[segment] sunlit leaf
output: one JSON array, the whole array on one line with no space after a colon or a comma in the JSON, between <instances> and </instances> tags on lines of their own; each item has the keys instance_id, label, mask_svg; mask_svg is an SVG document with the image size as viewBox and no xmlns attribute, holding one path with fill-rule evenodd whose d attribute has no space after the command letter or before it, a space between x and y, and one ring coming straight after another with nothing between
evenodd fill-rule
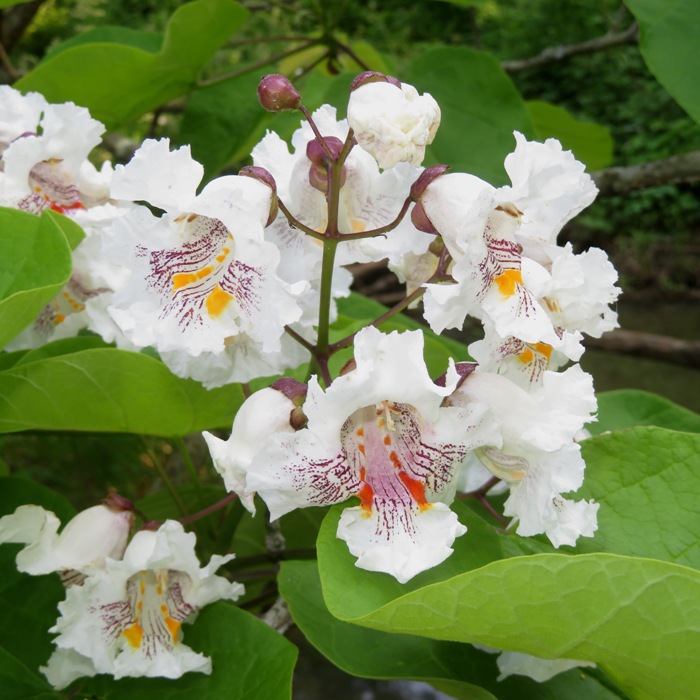
<instances>
[{"instance_id":1,"label":"sunlit leaf","mask_svg":"<svg viewBox=\"0 0 700 700\"><path fill-rule=\"evenodd\" d=\"M94 117L112 128L128 122L191 89L202 70L219 47L240 28L247 16L247 11L234 0L195 0L178 8L172 16L165 31L162 47L157 54L130 44L108 42L103 35L99 43L80 44L54 54L17 82L14 87L23 91L39 91L50 102L72 101L88 108ZM113 38L123 38L118 32Z\"/></svg>"}]
</instances>

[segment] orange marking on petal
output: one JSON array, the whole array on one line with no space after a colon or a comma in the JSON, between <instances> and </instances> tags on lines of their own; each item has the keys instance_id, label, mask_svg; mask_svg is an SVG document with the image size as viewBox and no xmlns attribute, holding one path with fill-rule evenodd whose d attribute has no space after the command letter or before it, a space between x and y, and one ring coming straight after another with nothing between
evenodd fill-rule
<instances>
[{"instance_id":1,"label":"orange marking on petal","mask_svg":"<svg viewBox=\"0 0 700 700\"><path fill-rule=\"evenodd\" d=\"M356 433L359 437L363 437L364 435L364 429L362 426L357 429Z\"/></svg>"},{"instance_id":2,"label":"orange marking on petal","mask_svg":"<svg viewBox=\"0 0 700 700\"><path fill-rule=\"evenodd\" d=\"M163 605L160 606L161 612L166 613L168 612L168 610L167 606L163 604Z\"/></svg>"},{"instance_id":3,"label":"orange marking on petal","mask_svg":"<svg viewBox=\"0 0 700 700\"><path fill-rule=\"evenodd\" d=\"M385 436L383 441L385 445L387 445L391 444L391 439L389 435L385 435Z\"/></svg>"},{"instance_id":4,"label":"orange marking on petal","mask_svg":"<svg viewBox=\"0 0 700 700\"><path fill-rule=\"evenodd\" d=\"M359 444L358 447L358 449L362 455L365 455L365 448L364 444Z\"/></svg>"},{"instance_id":5,"label":"orange marking on petal","mask_svg":"<svg viewBox=\"0 0 700 700\"><path fill-rule=\"evenodd\" d=\"M232 301L234 297L217 285L208 296L205 303L208 312L211 317L217 317L224 311L228 304Z\"/></svg>"},{"instance_id":6,"label":"orange marking on petal","mask_svg":"<svg viewBox=\"0 0 700 700\"><path fill-rule=\"evenodd\" d=\"M360 233L366 231L366 223L359 219L350 219L350 223L352 230L352 232L356 233Z\"/></svg>"},{"instance_id":7,"label":"orange marking on petal","mask_svg":"<svg viewBox=\"0 0 700 700\"><path fill-rule=\"evenodd\" d=\"M389 457L393 465L396 469L400 469L402 468L402 464L396 452L392 451L389 455Z\"/></svg>"},{"instance_id":8,"label":"orange marking on petal","mask_svg":"<svg viewBox=\"0 0 700 700\"><path fill-rule=\"evenodd\" d=\"M56 314L53 321L54 325L58 325L64 321L66 317L62 314Z\"/></svg>"},{"instance_id":9,"label":"orange marking on petal","mask_svg":"<svg viewBox=\"0 0 700 700\"><path fill-rule=\"evenodd\" d=\"M418 480L411 477L404 472L399 472L399 477L401 481L406 487L414 500L421 510L425 510L431 508L431 504L427 502L425 495L425 484Z\"/></svg>"},{"instance_id":10,"label":"orange marking on petal","mask_svg":"<svg viewBox=\"0 0 700 700\"><path fill-rule=\"evenodd\" d=\"M207 266L195 272L187 273L178 273L173 276L173 292L187 285L198 281L206 277L211 274L213 270L213 266Z\"/></svg>"},{"instance_id":11,"label":"orange marking on petal","mask_svg":"<svg viewBox=\"0 0 700 700\"><path fill-rule=\"evenodd\" d=\"M371 486L364 482L357 494L361 502L361 507L365 512L363 515L368 518L371 513L373 502L374 492Z\"/></svg>"},{"instance_id":12,"label":"orange marking on petal","mask_svg":"<svg viewBox=\"0 0 700 700\"><path fill-rule=\"evenodd\" d=\"M521 271L516 269L508 269L493 280L498 286L499 290L504 297L510 297L515 293L517 285L522 285L523 283Z\"/></svg>"},{"instance_id":13,"label":"orange marking on petal","mask_svg":"<svg viewBox=\"0 0 700 700\"><path fill-rule=\"evenodd\" d=\"M196 219L200 215L193 213L191 213L187 218L187 222L190 223Z\"/></svg>"},{"instance_id":14,"label":"orange marking on petal","mask_svg":"<svg viewBox=\"0 0 700 700\"><path fill-rule=\"evenodd\" d=\"M143 580L140 580L139 586L140 590L140 594L143 595L145 592L145 584Z\"/></svg>"},{"instance_id":15,"label":"orange marking on petal","mask_svg":"<svg viewBox=\"0 0 700 700\"><path fill-rule=\"evenodd\" d=\"M534 345L535 349L549 360L551 356L552 350L552 346L548 344L540 342Z\"/></svg>"},{"instance_id":16,"label":"orange marking on petal","mask_svg":"<svg viewBox=\"0 0 700 700\"><path fill-rule=\"evenodd\" d=\"M171 634L173 641L176 643L181 623L174 619L170 617L165 617L165 622Z\"/></svg>"},{"instance_id":17,"label":"orange marking on petal","mask_svg":"<svg viewBox=\"0 0 700 700\"><path fill-rule=\"evenodd\" d=\"M135 648L140 647L143 637L143 630L139 623L135 623L124 630L122 633L125 637L130 645Z\"/></svg>"},{"instance_id":18,"label":"orange marking on petal","mask_svg":"<svg viewBox=\"0 0 700 700\"><path fill-rule=\"evenodd\" d=\"M517 355L518 359L524 364L528 364L534 359L534 354L531 349L527 349Z\"/></svg>"},{"instance_id":19,"label":"orange marking on petal","mask_svg":"<svg viewBox=\"0 0 700 700\"><path fill-rule=\"evenodd\" d=\"M365 480L366 476L366 469L363 467L361 467L360 470L360 480L363 481Z\"/></svg>"},{"instance_id":20,"label":"orange marking on petal","mask_svg":"<svg viewBox=\"0 0 700 700\"><path fill-rule=\"evenodd\" d=\"M143 601L139 601L136 606L137 610L140 612L142 611L143 607Z\"/></svg>"}]
</instances>

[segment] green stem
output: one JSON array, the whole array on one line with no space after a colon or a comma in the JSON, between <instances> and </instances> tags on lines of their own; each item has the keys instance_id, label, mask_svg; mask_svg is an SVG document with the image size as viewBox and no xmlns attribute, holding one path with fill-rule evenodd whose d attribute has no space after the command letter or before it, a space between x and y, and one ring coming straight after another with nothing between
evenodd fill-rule
<instances>
[{"instance_id":1,"label":"green stem","mask_svg":"<svg viewBox=\"0 0 700 700\"><path fill-rule=\"evenodd\" d=\"M184 441L182 438L178 438L173 441L180 454L187 469L200 505L202 504L202 493L199 481L199 476L190 454Z\"/></svg>"},{"instance_id":2,"label":"green stem","mask_svg":"<svg viewBox=\"0 0 700 700\"><path fill-rule=\"evenodd\" d=\"M278 204L279 208L283 213L292 227L302 231L313 238L323 241L325 240L325 236L321 233L307 226L298 220L288 209L280 199L278 199Z\"/></svg>"},{"instance_id":3,"label":"green stem","mask_svg":"<svg viewBox=\"0 0 700 700\"><path fill-rule=\"evenodd\" d=\"M186 507L180 495L177 491L173 483L167 474L163 464L144 439L142 437L142 443L147 454L153 464L154 469L156 470L170 494L175 505L180 512L181 516L185 517L188 515Z\"/></svg>"},{"instance_id":4,"label":"green stem","mask_svg":"<svg viewBox=\"0 0 700 700\"><path fill-rule=\"evenodd\" d=\"M386 321L390 319L402 311L424 294L426 290L424 287L419 287L373 321L370 325L377 327ZM357 333L355 332L332 344L329 348L329 356L340 350L352 344Z\"/></svg>"},{"instance_id":5,"label":"green stem","mask_svg":"<svg viewBox=\"0 0 700 700\"><path fill-rule=\"evenodd\" d=\"M306 43L257 62L247 65L240 69L204 80L198 81L197 88L207 87L218 84L227 80L242 76L257 69L277 62L287 57L301 52L318 44L318 39L310 40Z\"/></svg>"}]
</instances>

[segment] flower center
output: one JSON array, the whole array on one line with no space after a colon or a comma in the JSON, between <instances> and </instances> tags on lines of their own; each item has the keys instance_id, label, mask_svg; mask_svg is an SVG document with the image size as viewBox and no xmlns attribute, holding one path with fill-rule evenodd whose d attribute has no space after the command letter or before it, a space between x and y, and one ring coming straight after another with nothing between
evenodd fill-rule
<instances>
[{"instance_id":1,"label":"flower center","mask_svg":"<svg viewBox=\"0 0 700 700\"><path fill-rule=\"evenodd\" d=\"M384 401L364 407L356 411L348 418L341 431L341 442L347 459L358 466L361 485L357 495L368 518L377 503L413 505L422 511L432 506L427 502L425 491L424 469L419 469L416 460L420 457L421 437L421 426L417 410L410 405Z\"/></svg>"},{"instance_id":2,"label":"flower center","mask_svg":"<svg viewBox=\"0 0 700 700\"><path fill-rule=\"evenodd\" d=\"M194 607L185 602L182 596L182 587L189 582L189 577L181 572L162 569L141 571L130 578L127 582L127 594L131 610L131 622L121 632L128 645L134 649L141 649L149 658L161 648L171 651L179 640L180 624L195 611Z\"/></svg>"},{"instance_id":3,"label":"flower center","mask_svg":"<svg viewBox=\"0 0 700 700\"><path fill-rule=\"evenodd\" d=\"M18 208L38 213L48 208L63 214L75 209L85 209L80 200L80 194L72 178L63 169L61 159L50 159L38 163L32 167L28 177L28 181L33 193L21 201Z\"/></svg>"}]
</instances>

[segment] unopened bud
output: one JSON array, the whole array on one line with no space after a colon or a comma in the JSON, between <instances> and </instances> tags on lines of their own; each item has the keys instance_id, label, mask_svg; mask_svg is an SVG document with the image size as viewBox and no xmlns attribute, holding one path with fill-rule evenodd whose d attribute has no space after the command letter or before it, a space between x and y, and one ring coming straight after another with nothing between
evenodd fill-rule
<instances>
[{"instance_id":1,"label":"unopened bud","mask_svg":"<svg viewBox=\"0 0 700 700\"><path fill-rule=\"evenodd\" d=\"M257 166L245 166L239 171L239 175L249 177L256 179L269 187L272 191L269 216L266 223L266 227L270 225L276 218L278 213L278 200L275 180L271 173L264 168Z\"/></svg>"},{"instance_id":2,"label":"unopened bud","mask_svg":"<svg viewBox=\"0 0 700 700\"><path fill-rule=\"evenodd\" d=\"M451 167L447 165L436 165L425 169L413 184L410 190L410 196L414 201L418 201L428 186L430 184L437 178L444 174Z\"/></svg>"},{"instance_id":3,"label":"unopened bud","mask_svg":"<svg viewBox=\"0 0 700 700\"><path fill-rule=\"evenodd\" d=\"M442 236L438 235L431 243L428 249L430 253L438 257L440 256L445 248L444 240L443 240Z\"/></svg>"},{"instance_id":4,"label":"unopened bud","mask_svg":"<svg viewBox=\"0 0 700 700\"><path fill-rule=\"evenodd\" d=\"M131 501L115 492L111 492L102 500L102 504L113 510L120 511L134 511L135 507Z\"/></svg>"},{"instance_id":5,"label":"unopened bud","mask_svg":"<svg viewBox=\"0 0 700 700\"><path fill-rule=\"evenodd\" d=\"M290 110L297 110L301 104L301 97L290 81L286 76L279 74L271 74L262 78L258 87L258 96L261 106L268 111L275 112Z\"/></svg>"},{"instance_id":6,"label":"unopened bud","mask_svg":"<svg viewBox=\"0 0 700 700\"><path fill-rule=\"evenodd\" d=\"M414 226L419 230L434 235L438 233L436 229L428 217L421 203L422 202L417 202L411 210L411 220Z\"/></svg>"},{"instance_id":7,"label":"unopened bud","mask_svg":"<svg viewBox=\"0 0 700 700\"><path fill-rule=\"evenodd\" d=\"M351 92L363 85L374 82L387 82L401 88L401 82L396 78L392 76L388 76L380 72L374 71L366 71L357 76L351 83L350 88L350 92Z\"/></svg>"},{"instance_id":8,"label":"unopened bud","mask_svg":"<svg viewBox=\"0 0 700 700\"><path fill-rule=\"evenodd\" d=\"M291 426L295 431L300 430L306 427L308 423L308 418L301 407L297 406L290 413L289 422Z\"/></svg>"},{"instance_id":9,"label":"unopened bud","mask_svg":"<svg viewBox=\"0 0 700 700\"><path fill-rule=\"evenodd\" d=\"M309 181L311 186L325 194L328 188L328 174L330 161L336 162L340 156L344 145L342 141L335 137L324 137L325 149L323 144L317 139L310 140L307 145L306 154L311 162L311 166L309 172ZM344 166L342 167L340 187L344 185L346 178L346 171Z\"/></svg>"},{"instance_id":10,"label":"unopened bud","mask_svg":"<svg viewBox=\"0 0 700 700\"><path fill-rule=\"evenodd\" d=\"M280 378L271 384L269 388L279 391L288 399L294 403L297 407L302 405L306 399L308 389L308 385L292 378Z\"/></svg>"}]
</instances>

